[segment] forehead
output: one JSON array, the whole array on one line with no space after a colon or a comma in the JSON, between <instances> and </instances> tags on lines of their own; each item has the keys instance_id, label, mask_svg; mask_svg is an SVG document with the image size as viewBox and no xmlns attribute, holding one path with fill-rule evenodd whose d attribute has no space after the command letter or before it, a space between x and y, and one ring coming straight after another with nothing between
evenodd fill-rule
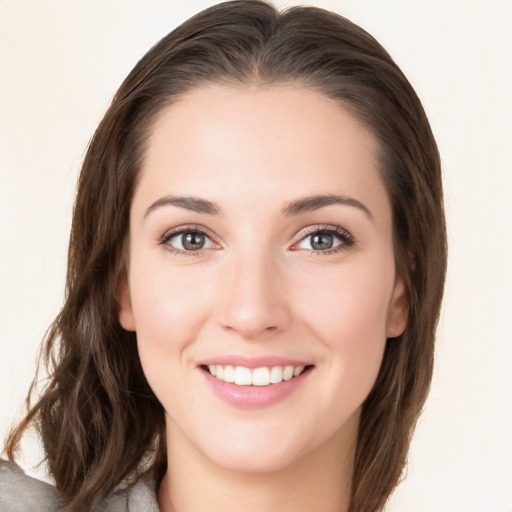
<instances>
[{"instance_id":1,"label":"forehead","mask_svg":"<svg viewBox=\"0 0 512 512\"><path fill-rule=\"evenodd\" d=\"M316 91L294 84L282 84L263 87L231 87L214 85L191 90L161 112L154 124L148 143L135 200L144 195L146 202L155 199L155 194L172 193L178 195L203 195L209 198L226 200L243 197L246 205L263 197L282 202L299 195L335 193L354 196L372 203L386 203L387 199L378 171L378 144L372 133L337 102Z\"/></svg>"}]
</instances>

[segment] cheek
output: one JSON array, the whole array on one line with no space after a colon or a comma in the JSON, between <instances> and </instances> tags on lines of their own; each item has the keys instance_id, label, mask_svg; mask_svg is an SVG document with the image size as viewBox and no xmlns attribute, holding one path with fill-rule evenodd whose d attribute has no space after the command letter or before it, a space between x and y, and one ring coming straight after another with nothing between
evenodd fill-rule
<instances>
[{"instance_id":1,"label":"cheek","mask_svg":"<svg viewBox=\"0 0 512 512\"><path fill-rule=\"evenodd\" d=\"M360 268L355 267L331 274L329 279L322 280L311 275L311 282L304 286L307 294L301 302L302 314L317 340L321 340L325 350L325 361L329 369L331 383L337 383L332 387L326 387L324 395L334 401L337 394L346 404L351 403L354 408L362 403L373 386L379 372L386 343L386 322L389 302L392 291L394 275L389 272L389 267L377 265ZM328 283L325 287L318 288L318 282Z\"/></svg>"},{"instance_id":2,"label":"cheek","mask_svg":"<svg viewBox=\"0 0 512 512\"><path fill-rule=\"evenodd\" d=\"M310 324L323 333L322 338L336 346L346 344L351 341L360 345L371 344L373 340L386 338L386 322L389 302L392 293L393 277L387 268L358 267L354 266L331 272L327 275L321 276L312 273L302 287L305 292L301 301L301 307Z\"/></svg>"},{"instance_id":3,"label":"cheek","mask_svg":"<svg viewBox=\"0 0 512 512\"><path fill-rule=\"evenodd\" d=\"M136 259L131 267L130 292L137 333L151 340L164 340L175 342L181 339L183 334L188 333L193 334L194 325L200 324L202 317L207 313L211 292L207 288L205 279L201 278L193 273L177 269L170 269L169 265L161 264L137 265Z\"/></svg>"},{"instance_id":4,"label":"cheek","mask_svg":"<svg viewBox=\"0 0 512 512\"><path fill-rule=\"evenodd\" d=\"M183 364L187 364L187 349L197 337L209 314L212 293L202 281L196 281L191 273L181 271L171 272L167 266L161 268L157 265L138 265L135 258L131 270L130 291L140 359L147 379L153 389L162 402L166 402L166 396L161 396L163 388L167 394L171 392L168 385L169 377L175 371L181 371ZM179 394L181 381L177 380L172 387Z\"/></svg>"}]
</instances>

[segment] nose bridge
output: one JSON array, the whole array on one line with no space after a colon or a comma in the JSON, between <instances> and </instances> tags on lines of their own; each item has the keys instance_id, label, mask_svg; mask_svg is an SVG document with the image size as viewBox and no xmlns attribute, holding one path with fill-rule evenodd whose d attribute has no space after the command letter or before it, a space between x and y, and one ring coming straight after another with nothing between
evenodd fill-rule
<instances>
[{"instance_id":1,"label":"nose bridge","mask_svg":"<svg viewBox=\"0 0 512 512\"><path fill-rule=\"evenodd\" d=\"M220 289L219 305L220 309L220 322L223 327L236 331L243 337L247 339L254 339L280 330L284 328L289 319L289 312L285 297L285 291L283 287L283 268L271 251L262 247L255 248L252 246L234 249L225 262Z\"/></svg>"}]
</instances>

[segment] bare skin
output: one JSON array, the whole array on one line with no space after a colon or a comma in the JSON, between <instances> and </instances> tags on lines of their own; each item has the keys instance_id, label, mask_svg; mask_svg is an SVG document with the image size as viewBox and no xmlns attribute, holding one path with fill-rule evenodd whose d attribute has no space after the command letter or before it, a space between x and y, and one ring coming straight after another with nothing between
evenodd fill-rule
<instances>
[{"instance_id":1,"label":"bare skin","mask_svg":"<svg viewBox=\"0 0 512 512\"><path fill-rule=\"evenodd\" d=\"M119 295L119 320L125 329L137 332L141 362L148 381L165 410L168 447L168 471L157 493L161 512L306 511L347 512L360 410L377 377L387 339L400 335L406 327L407 307L403 285L395 275L391 206L377 169L377 142L371 133L334 101L293 83L263 88L211 86L193 90L160 114L152 134L131 209L128 278ZM245 384L223 380L228 365L255 377L254 368L281 369L284 379L277 383ZM287 364L292 365L293 377L284 381Z\"/></svg>"}]
</instances>

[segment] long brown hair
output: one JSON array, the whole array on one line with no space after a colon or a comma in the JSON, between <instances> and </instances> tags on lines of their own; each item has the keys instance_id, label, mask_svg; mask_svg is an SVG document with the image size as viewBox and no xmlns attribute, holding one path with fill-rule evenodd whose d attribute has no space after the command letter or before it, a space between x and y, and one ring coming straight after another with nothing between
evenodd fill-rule
<instances>
[{"instance_id":1,"label":"long brown hair","mask_svg":"<svg viewBox=\"0 0 512 512\"><path fill-rule=\"evenodd\" d=\"M446 268L446 242L439 154L426 115L412 87L386 51L371 35L341 16L318 8L296 7L280 13L273 6L258 0L245 0L221 3L194 16L155 45L138 63L120 87L90 143L80 174L70 241L65 305L47 333L42 355L50 373L49 381L33 405L36 380L27 399L29 410L25 419L11 432L5 451L13 461L23 433L33 424L41 435L49 468L70 512L88 510L95 501L111 493L121 482L151 467L158 483L166 469L164 411L146 382L138 357L135 334L122 330L118 320L117 291L124 272L130 205L149 134L158 113L190 89L207 83L268 84L293 81L337 100L371 130L380 142L380 169L393 209L395 257L398 271L406 286L410 308L409 322L403 336L388 340L380 374L362 409L357 443L350 512L375 512L381 510L402 474L412 433L428 392L432 374L435 330L438 319Z\"/></svg>"}]
</instances>

